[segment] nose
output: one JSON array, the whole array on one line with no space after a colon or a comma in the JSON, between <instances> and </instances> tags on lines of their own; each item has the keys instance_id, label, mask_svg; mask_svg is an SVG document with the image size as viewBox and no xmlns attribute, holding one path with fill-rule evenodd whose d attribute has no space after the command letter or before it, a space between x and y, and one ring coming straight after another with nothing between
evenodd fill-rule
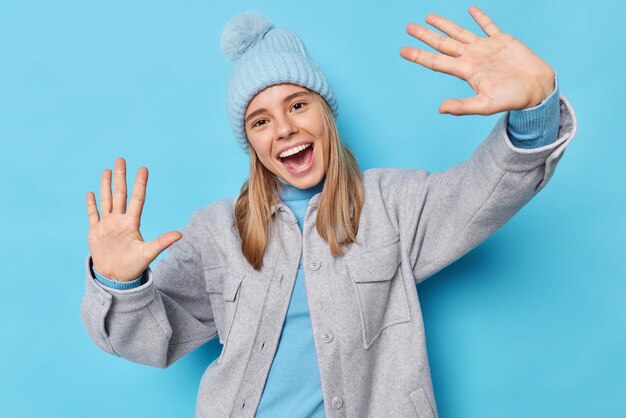
<instances>
[{"instance_id":1,"label":"nose","mask_svg":"<svg viewBox=\"0 0 626 418\"><path fill-rule=\"evenodd\" d=\"M276 139L281 140L288 139L290 136L298 131L297 127L293 120L288 116L281 116L276 119Z\"/></svg>"}]
</instances>

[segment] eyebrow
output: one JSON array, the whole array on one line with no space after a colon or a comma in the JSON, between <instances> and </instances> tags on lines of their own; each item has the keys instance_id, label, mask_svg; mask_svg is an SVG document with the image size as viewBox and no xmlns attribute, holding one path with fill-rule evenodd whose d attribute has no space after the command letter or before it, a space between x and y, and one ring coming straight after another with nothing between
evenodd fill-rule
<instances>
[{"instance_id":1,"label":"eyebrow","mask_svg":"<svg viewBox=\"0 0 626 418\"><path fill-rule=\"evenodd\" d=\"M311 93L307 91L298 91L298 92L290 94L283 99L283 103L287 102L292 99L296 97L306 95L310 95ZM244 123L246 123L251 119L257 115L259 114L268 111L264 108L261 108L256 110L246 117Z\"/></svg>"}]
</instances>

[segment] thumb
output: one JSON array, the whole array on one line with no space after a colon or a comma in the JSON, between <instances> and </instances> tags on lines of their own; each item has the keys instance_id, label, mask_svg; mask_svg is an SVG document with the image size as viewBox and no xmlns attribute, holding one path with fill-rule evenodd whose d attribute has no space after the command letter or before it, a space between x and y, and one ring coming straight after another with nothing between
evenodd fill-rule
<instances>
[{"instance_id":1,"label":"thumb","mask_svg":"<svg viewBox=\"0 0 626 418\"><path fill-rule=\"evenodd\" d=\"M162 252L174 243L183 237L182 233L175 231L170 231L147 243L146 251L146 255L153 260Z\"/></svg>"},{"instance_id":2,"label":"thumb","mask_svg":"<svg viewBox=\"0 0 626 418\"><path fill-rule=\"evenodd\" d=\"M486 96L477 95L466 99L447 99L439 106L439 113L447 113L455 115L464 115L473 114L488 115L494 112L489 112L490 99Z\"/></svg>"}]
</instances>

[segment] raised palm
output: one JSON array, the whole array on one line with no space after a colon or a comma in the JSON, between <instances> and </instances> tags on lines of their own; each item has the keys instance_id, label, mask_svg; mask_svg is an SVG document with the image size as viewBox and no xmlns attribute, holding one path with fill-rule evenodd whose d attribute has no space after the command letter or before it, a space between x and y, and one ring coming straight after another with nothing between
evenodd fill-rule
<instances>
[{"instance_id":1,"label":"raised palm","mask_svg":"<svg viewBox=\"0 0 626 418\"><path fill-rule=\"evenodd\" d=\"M148 174L147 168L143 167L138 170L127 211L126 206L127 199L126 180L126 163L122 157L115 160L114 175L114 190L111 194L112 171L108 169L103 171L100 189L100 215L97 208L94 192L88 192L86 198L87 211L90 228L88 236L88 241L94 268L100 273L112 279L122 281L129 281L139 276L158 255L176 241L183 237L179 231L171 231L150 242L145 242L139 230L142 211L145 199Z\"/></svg>"},{"instance_id":2,"label":"raised palm","mask_svg":"<svg viewBox=\"0 0 626 418\"><path fill-rule=\"evenodd\" d=\"M464 99L447 99L440 105L439 112L457 115L472 114L488 115L503 111L530 108L542 102L554 89L554 80L555 74L551 67L522 43L509 34L504 33L493 23L489 17L476 6L471 6L469 12L488 37L483 38L441 16L430 14L426 17L426 22L448 35L447 37L414 23L408 24L406 29L409 34L443 53L438 54L412 47L405 46L399 51L402 57L432 70L452 75L466 81L475 92L476 96Z\"/></svg>"}]
</instances>

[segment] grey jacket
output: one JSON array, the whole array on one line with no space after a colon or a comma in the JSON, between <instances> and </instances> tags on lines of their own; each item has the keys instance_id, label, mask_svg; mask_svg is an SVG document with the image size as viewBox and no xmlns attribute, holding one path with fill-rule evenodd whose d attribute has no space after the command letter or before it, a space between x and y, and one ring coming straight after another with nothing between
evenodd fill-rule
<instances>
[{"instance_id":1,"label":"grey jacket","mask_svg":"<svg viewBox=\"0 0 626 418\"><path fill-rule=\"evenodd\" d=\"M316 233L315 224L319 194L311 198L301 232L294 215L283 202L273 208L277 221L268 244L262 269L256 272L243 257L234 218L234 199L220 201L196 211L183 231L183 238L171 246L166 256L150 269L146 283L132 290L115 290L99 284L90 273L91 257L87 256L86 289L80 312L89 335L102 350L135 362L163 368L216 336L223 345L219 358L208 366L200 382L195 417L253 417L274 356L302 254L306 289L327 417L409 417L432 418L437 416L426 348L424 328L416 285L470 251L506 222L546 185L576 130L575 113L565 97L560 97L560 128L557 141L537 149L515 149L506 134L507 112L469 159L442 172L407 169L369 169L363 173L365 200L356 242L345 247L344 256L333 257L326 242Z\"/></svg>"}]
</instances>

